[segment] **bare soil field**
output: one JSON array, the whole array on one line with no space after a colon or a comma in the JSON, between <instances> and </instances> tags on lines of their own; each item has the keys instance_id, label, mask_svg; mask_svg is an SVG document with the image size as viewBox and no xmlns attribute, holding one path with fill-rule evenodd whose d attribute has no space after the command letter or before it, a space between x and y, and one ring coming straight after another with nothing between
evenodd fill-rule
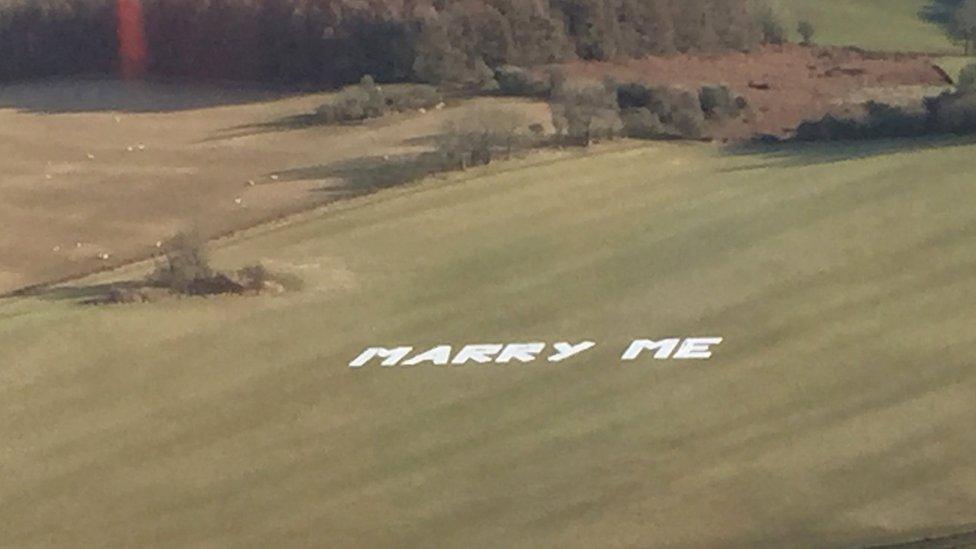
<instances>
[{"instance_id":1,"label":"bare soil field","mask_svg":"<svg viewBox=\"0 0 976 549\"><path fill-rule=\"evenodd\" d=\"M789 44L781 46L771 46L754 53L733 53L717 55L700 55L688 54L649 58L618 63L580 62L568 66L575 75L593 78L612 76L623 81L647 82L651 84L696 87L708 84L724 84L747 99L753 110L753 116L721 131L727 137L745 137L755 133L782 135L789 134L801 121L820 118L831 112L844 112L857 102L856 94L864 89L885 89L900 100L907 92L918 98L950 84L949 78L925 55L869 53L854 49L833 47L807 47Z\"/></svg>"},{"instance_id":2,"label":"bare soil field","mask_svg":"<svg viewBox=\"0 0 976 549\"><path fill-rule=\"evenodd\" d=\"M45 83L0 87L0 219L5 230L0 234L0 293L88 272L150 255L158 242L181 230L195 229L208 236L229 232L388 183L376 165L386 163L396 172L398 156L424 150L455 107L424 114L397 115L356 126L332 127L302 125L293 118L311 112L328 94L282 96L267 92L230 91L212 88L93 81ZM524 112L530 121L548 121L547 106L512 100L482 99L464 104L466 108L503 103Z\"/></svg>"}]
</instances>

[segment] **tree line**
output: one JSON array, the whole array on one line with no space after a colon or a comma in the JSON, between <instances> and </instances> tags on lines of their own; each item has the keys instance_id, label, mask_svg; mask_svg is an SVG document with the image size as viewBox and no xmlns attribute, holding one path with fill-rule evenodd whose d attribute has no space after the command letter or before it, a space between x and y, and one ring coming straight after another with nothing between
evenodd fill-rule
<instances>
[{"instance_id":1,"label":"tree line","mask_svg":"<svg viewBox=\"0 0 976 549\"><path fill-rule=\"evenodd\" d=\"M575 58L599 60L692 51L752 50L766 39L762 14L751 8L756 0L142 0L149 54L148 73L153 76L332 86L355 82L368 73L381 82L409 80L474 87L490 82L493 68L504 65L527 66L567 61ZM118 67L114 0L0 0L0 81L75 74L112 74Z\"/></svg>"}]
</instances>

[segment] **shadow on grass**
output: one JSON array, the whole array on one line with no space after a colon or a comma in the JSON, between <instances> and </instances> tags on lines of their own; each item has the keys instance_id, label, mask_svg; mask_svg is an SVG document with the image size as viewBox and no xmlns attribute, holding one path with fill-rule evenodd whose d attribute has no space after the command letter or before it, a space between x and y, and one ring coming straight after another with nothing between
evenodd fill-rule
<instances>
[{"instance_id":1,"label":"shadow on grass","mask_svg":"<svg viewBox=\"0 0 976 549\"><path fill-rule=\"evenodd\" d=\"M25 112L54 114L60 113L109 112L145 113L160 113L186 111L220 106L239 105L278 100L295 94L291 91L223 83L207 84L166 81L147 81L131 82L109 79L77 79L56 79L7 84L0 86L0 109L10 108Z\"/></svg>"},{"instance_id":2,"label":"shadow on grass","mask_svg":"<svg viewBox=\"0 0 976 549\"><path fill-rule=\"evenodd\" d=\"M86 305L92 305L104 303L106 296L110 295L112 291L141 290L151 287L144 281L120 281L111 283L87 285L57 286L38 286L29 288L13 293L10 297L32 297L47 301L70 301Z\"/></svg>"},{"instance_id":3,"label":"shadow on grass","mask_svg":"<svg viewBox=\"0 0 976 549\"><path fill-rule=\"evenodd\" d=\"M417 181L433 174L447 171L447 166L442 155L432 152L426 153L362 157L328 164L301 167L276 173L281 182L321 179L341 179L344 185L339 188L323 187L318 191L338 192L352 196Z\"/></svg>"},{"instance_id":4,"label":"shadow on grass","mask_svg":"<svg viewBox=\"0 0 976 549\"><path fill-rule=\"evenodd\" d=\"M222 130L215 135L204 139L203 142L212 142L264 134L293 131L316 127L345 127L362 125L360 122L338 123L326 123L313 114L300 114L281 118L267 122L241 125L231 127Z\"/></svg>"},{"instance_id":5,"label":"shadow on grass","mask_svg":"<svg viewBox=\"0 0 976 549\"><path fill-rule=\"evenodd\" d=\"M735 172L778 167L797 167L827 164L852 160L865 159L909 152L916 152L933 149L958 147L976 144L976 136L930 136L932 137L818 142L786 142L770 144L749 143L731 146L724 149L726 154L736 156L755 157L756 163L730 168L725 172Z\"/></svg>"}]
</instances>

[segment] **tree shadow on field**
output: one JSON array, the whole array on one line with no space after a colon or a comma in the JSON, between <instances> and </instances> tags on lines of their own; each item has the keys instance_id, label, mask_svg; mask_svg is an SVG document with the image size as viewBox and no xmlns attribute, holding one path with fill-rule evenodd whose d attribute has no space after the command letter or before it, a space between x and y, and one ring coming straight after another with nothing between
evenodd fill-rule
<instances>
[{"instance_id":1,"label":"tree shadow on field","mask_svg":"<svg viewBox=\"0 0 976 549\"><path fill-rule=\"evenodd\" d=\"M84 285L72 285L68 286L58 285L38 285L14 292L8 297L32 297L47 301L71 301L86 304L102 303L106 295L115 290L137 290L149 287L145 281L120 281L111 283Z\"/></svg>"},{"instance_id":2,"label":"tree shadow on field","mask_svg":"<svg viewBox=\"0 0 976 549\"><path fill-rule=\"evenodd\" d=\"M345 183L339 190L342 194L357 195L417 181L433 174L445 171L446 167L443 157L433 151L416 154L388 155L363 157L327 164L302 167L275 173L281 182L320 179L340 179ZM323 187L315 191L335 193L337 188Z\"/></svg>"},{"instance_id":3,"label":"tree shadow on field","mask_svg":"<svg viewBox=\"0 0 976 549\"><path fill-rule=\"evenodd\" d=\"M725 172L736 172L767 168L812 166L853 160L873 158L902 153L967 146L976 144L976 136L930 136L932 137L812 142L786 142L771 144L746 143L728 147L723 150L728 156L755 157L756 163L726 169Z\"/></svg>"},{"instance_id":4,"label":"tree shadow on field","mask_svg":"<svg viewBox=\"0 0 976 549\"><path fill-rule=\"evenodd\" d=\"M77 79L43 80L0 85L0 109L14 109L25 112L42 113L123 112L134 113L161 113L193 110L221 106L240 105L279 99L293 95L292 91L218 83L213 84L183 83L172 81L144 81L130 82L108 79Z\"/></svg>"},{"instance_id":5,"label":"tree shadow on field","mask_svg":"<svg viewBox=\"0 0 976 549\"><path fill-rule=\"evenodd\" d=\"M311 114L300 114L281 118L267 122L238 125L221 130L218 134L204 139L203 142L211 142L271 133L293 131L316 127L326 126L321 119Z\"/></svg>"},{"instance_id":6,"label":"tree shadow on field","mask_svg":"<svg viewBox=\"0 0 976 549\"><path fill-rule=\"evenodd\" d=\"M334 128L355 127L360 127L365 125L368 121L327 122L315 114L299 114L280 118L266 122L244 124L222 129L216 135L206 138L202 142L212 142L264 134L293 131L317 127L321 128L330 127Z\"/></svg>"}]
</instances>

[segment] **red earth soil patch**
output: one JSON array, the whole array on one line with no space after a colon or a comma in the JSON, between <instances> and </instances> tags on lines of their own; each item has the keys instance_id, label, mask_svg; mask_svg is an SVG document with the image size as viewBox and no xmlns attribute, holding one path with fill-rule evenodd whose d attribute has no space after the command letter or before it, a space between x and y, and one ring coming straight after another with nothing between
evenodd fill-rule
<instances>
[{"instance_id":1,"label":"red earth soil patch","mask_svg":"<svg viewBox=\"0 0 976 549\"><path fill-rule=\"evenodd\" d=\"M758 134L787 135L804 120L819 119L829 113L847 112L844 103L852 105L859 102L850 100L856 93L867 88L891 88L913 86L924 87L948 86L952 82L927 56L914 54L886 54L867 52L852 48L824 47L807 47L790 44L779 46L768 46L756 52L746 53L739 52L711 55L682 54L616 62L576 62L565 65L571 74L578 77L599 79L610 75L620 81L694 88L709 84L724 84L747 99L753 111L752 117L716 129L716 137L740 138Z\"/></svg>"}]
</instances>

